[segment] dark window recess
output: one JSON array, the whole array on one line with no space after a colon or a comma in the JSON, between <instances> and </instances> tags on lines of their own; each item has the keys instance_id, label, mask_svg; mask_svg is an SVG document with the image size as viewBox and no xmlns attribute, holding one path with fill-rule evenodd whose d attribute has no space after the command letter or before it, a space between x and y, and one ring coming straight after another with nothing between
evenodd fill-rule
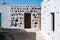
<instances>
[{"instance_id":1,"label":"dark window recess","mask_svg":"<svg viewBox=\"0 0 60 40\"><path fill-rule=\"evenodd\" d=\"M32 10L29 12L34 12Z\"/></svg>"},{"instance_id":2,"label":"dark window recess","mask_svg":"<svg viewBox=\"0 0 60 40\"><path fill-rule=\"evenodd\" d=\"M35 13L35 10L34 11Z\"/></svg>"},{"instance_id":3,"label":"dark window recess","mask_svg":"<svg viewBox=\"0 0 60 40\"><path fill-rule=\"evenodd\" d=\"M22 17L19 18L22 19Z\"/></svg>"},{"instance_id":4,"label":"dark window recess","mask_svg":"<svg viewBox=\"0 0 60 40\"><path fill-rule=\"evenodd\" d=\"M55 13L53 12L51 13L52 23L52 30L55 31Z\"/></svg>"},{"instance_id":5,"label":"dark window recess","mask_svg":"<svg viewBox=\"0 0 60 40\"><path fill-rule=\"evenodd\" d=\"M40 10L42 8L35 8L35 10Z\"/></svg>"},{"instance_id":6,"label":"dark window recess","mask_svg":"<svg viewBox=\"0 0 60 40\"><path fill-rule=\"evenodd\" d=\"M20 12L19 15L21 15Z\"/></svg>"},{"instance_id":7,"label":"dark window recess","mask_svg":"<svg viewBox=\"0 0 60 40\"><path fill-rule=\"evenodd\" d=\"M36 27L35 25L34 27Z\"/></svg>"},{"instance_id":8,"label":"dark window recess","mask_svg":"<svg viewBox=\"0 0 60 40\"><path fill-rule=\"evenodd\" d=\"M16 28L17 24L17 23L15 23L14 25Z\"/></svg>"},{"instance_id":9,"label":"dark window recess","mask_svg":"<svg viewBox=\"0 0 60 40\"><path fill-rule=\"evenodd\" d=\"M33 17L36 18L36 17L37 16Z\"/></svg>"},{"instance_id":10,"label":"dark window recess","mask_svg":"<svg viewBox=\"0 0 60 40\"><path fill-rule=\"evenodd\" d=\"M13 25L13 24L14 23L10 24Z\"/></svg>"},{"instance_id":11,"label":"dark window recess","mask_svg":"<svg viewBox=\"0 0 60 40\"><path fill-rule=\"evenodd\" d=\"M38 18L39 18L39 17L38 16Z\"/></svg>"},{"instance_id":12,"label":"dark window recess","mask_svg":"<svg viewBox=\"0 0 60 40\"><path fill-rule=\"evenodd\" d=\"M16 10L15 12L17 12Z\"/></svg>"},{"instance_id":13,"label":"dark window recess","mask_svg":"<svg viewBox=\"0 0 60 40\"><path fill-rule=\"evenodd\" d=\"M12 14L11 14L12 16L14 15Z\"/></svg>"},{"instance_id":14,"label":"dark window recess","mask_svg":"<svg viewBox=\"0 0 60 40\"><path fill-rule=\"evenodd\" d=\"M38 12L37 10L36 12Z\"/></svg>"},{"instance_id":15,"label":"dark window recess","mask_svg":"<svg viewBox=\"0 0 60 40\"><path fill-rule=\"evenodd\" d=\"M37 22L34 23L37 24Z\"/></svg>"},{"instance_id":16,"label":"dark window recess","mask_svg":"<svg viewBox=\"0 0 60 40\"><path fill-rule=\"evenodd\" d=\"M34 22L34 20L31 21Z\"/></svg>"},{"instance_id":17,"label":"dark window recess","mask_svg":"<svg viewBox=\"0 0 60 40\"><path fill-rule=\"evenodd\" d=\"M33 7L32 9L34 9Z\"/></svg>"},{"instance_id":18,"label":"dark window recess","mask_svg":"<svg viewBox=\"0 0 60 40\"><path fill-rule=\"evenodd\" d=\"M35 16L35 14L32 15Z\"/></svg>"},{"instance_id":19,"label":"dark window recess","mask_svg":"<svg viewBox=\"0 0 60 40\"><path fill-rule=\"evenodd\" d=\"M28 11L28 8L27 9Z\"/></svg>"},{"instance_id":20,"label":"dark window recess","mask_svg":"<svg viewBox=\"0 0 60 40\"><path fill-rule=\"evenodd\" d=\"M14 17L11 18L14 19Z\"/></svg>"},{"instance_id":21,"label":"dark window recess","mask_svg":"<svg viewBox=\"0 0 60 40\"><path fill-rule=\"evenodd\" d=\"M18 12L19 12L19 11L18 10Z\"/></svg>"},{"instance_id":22,"label":"dark window recess","mask_svg":"<svg viewBox=\"0 0 60 40\"><path fill-rule=\"evenodd\" d=\"M13 8L10 9L13 10Z\"/></svg>"},{"instance_id":23,"label":"dark window recess","mask_svg":"<svg viewBox=\"0 0 60 40\"><path fill-rule=\"evenodd\" d=\"M13 22L11 22L11 25L13 25Z\"/></svg>"},{"instance_id":24,"label":"dark window recess","mask_svg":"<svg viewBox=\"0 0 60 40\"><path fill-rule=\"evenodd\" d=\"M12 21L11 23L13 23Z\"/></svg>"},{"instance_id":25,"label":"dark window recess","mask_svg":"<svg viewBox=\"0 0 60 40\"><path fill-rule=\"evenodd\" d=\"M22 24L21 22L20 24Z\"/></svg>"},{"instance_id":26,"label":"dark window recess","mask_svg":"<svg viewBox=\"0 0 60 40\"><path fill-rule=\"evenodd\" d=\"M36 8L35 9L36 11Z\"/></svg>"},{"instance_id":27,"label":"dark window recess","mask_svg":"<svg viewBox=\"0 0 60 40\"><path fill-rule=\"evenodd\" d=\"M16 19L15 22L18 22L18 19Z\"/></svg>"},{"instance_id":28,"label":"dark window recess","mask_svg":"<svg viewBox=\"0 0 60 40\"><path fill-rule=\"evenodd\" d=\"M17 8L18 10L20 9L18 8Z\"/></svg>"}]
</instances>

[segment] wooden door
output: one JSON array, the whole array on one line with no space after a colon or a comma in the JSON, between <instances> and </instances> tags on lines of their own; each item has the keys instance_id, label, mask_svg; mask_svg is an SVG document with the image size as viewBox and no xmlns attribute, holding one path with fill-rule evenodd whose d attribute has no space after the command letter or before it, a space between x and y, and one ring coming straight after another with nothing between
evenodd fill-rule
<instances>
[{"instance_id":1,"label":"wooden door","mask_svg":"<svg viewBox=\"0 0 60 40\"><path fill-rule=\"evenodd\" d=\"M31 14L29 13L25 13L24 16L24 24L25 28L31 28Z\"/></svg>"}]
</instances>

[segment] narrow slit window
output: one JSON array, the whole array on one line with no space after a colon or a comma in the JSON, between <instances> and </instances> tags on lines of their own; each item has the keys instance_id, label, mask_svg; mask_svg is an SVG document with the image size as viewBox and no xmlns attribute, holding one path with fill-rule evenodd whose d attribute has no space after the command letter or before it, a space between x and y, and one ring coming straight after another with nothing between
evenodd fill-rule
<instances>
[{"instance_id":1,"label":"narrow slit window","mask_svg":"<svg viewBox=\"0 0 60 40\"><path fill-rule=\"evenodd\" d=\"M55 13L53 12L52 11L51 16L52 24L51 22L52 25L52 31L55 31Z\"/></svg>"}]
</instances>

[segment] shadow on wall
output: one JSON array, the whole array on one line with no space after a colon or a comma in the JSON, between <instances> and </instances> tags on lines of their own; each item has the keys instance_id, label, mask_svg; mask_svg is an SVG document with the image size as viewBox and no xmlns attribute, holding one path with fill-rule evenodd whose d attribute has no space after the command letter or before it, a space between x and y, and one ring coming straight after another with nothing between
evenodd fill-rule
<instances>
[{"instance_id":1,"label":"shadow on wall","mask_svg":"<svg viewBox=\"0 0 60 40\"><path fill-rule=\"evenodd\" d=\"M32 32L27 32L23 29L3 29L3 32L0 32L0 40L36 40L36 33Z\"/></svg>"}]
</instances>

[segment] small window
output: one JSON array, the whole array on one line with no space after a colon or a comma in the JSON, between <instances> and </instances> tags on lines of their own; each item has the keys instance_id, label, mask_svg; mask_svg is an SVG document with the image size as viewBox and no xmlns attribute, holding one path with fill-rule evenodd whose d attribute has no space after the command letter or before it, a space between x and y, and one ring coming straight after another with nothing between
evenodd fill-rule
<instances>
[{"instance_id":1,"label":"small window","mask_svg":"<svg viewBox=\"0 0 60 40\"><path fill-rule=\"evenodd\" d=\"M52 21L51 25L52 23L52 31L55 31L55 13L53 12L51 12L51 17Z\"/></svg>"}]
</instances>

